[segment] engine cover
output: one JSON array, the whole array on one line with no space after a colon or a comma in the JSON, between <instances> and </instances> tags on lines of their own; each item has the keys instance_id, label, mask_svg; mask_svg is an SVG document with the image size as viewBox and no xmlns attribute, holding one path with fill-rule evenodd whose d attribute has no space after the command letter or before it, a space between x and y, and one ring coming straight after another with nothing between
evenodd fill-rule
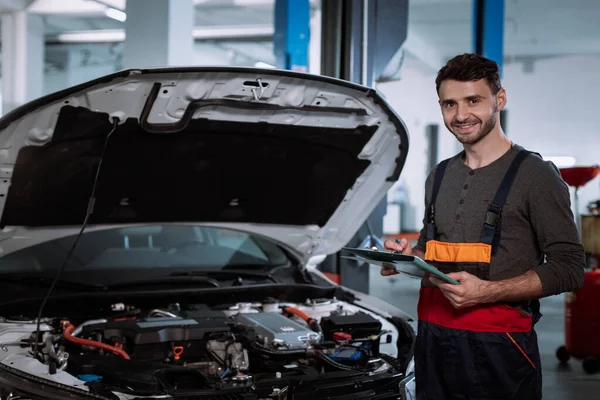
<instances>
[{"instance_id":1,"label":"engine cover","mask_svg":"<svg viewBox=\"0 0 600 400\"><path fill-rule=\"evenodd\" d=\"M89 325L84 327L82 332L84 336L90 335L94 332L102 331L105 338L118 337L123 337L129 340L136 345L177 341L198 340L202 340L207 333L224 332L230 331L225 314L220 318L213 318L209 317L197 318L175 318L167 317L149 318L137 320L130 320L112 321L102 324Z\"/></svg>"},{"instance_id":2,"label":"engine cover","mask_svg":"<svg viewBox=\"0 0 600 400\"><path fill-rule=\"evenodd\" d=\"M259 340L275 345L280 345L294 348L301 347L305 347L310 343L314 341L320 340L320 334L276 312L268 312L264 313L244 313L238 314L235 318L237 322L247 326L253 328Z\"/></svg>"},{"instance_id":3,"label":"engine cover","mask_svg":"<svg viewBox=\"0 0 600 400\"><path fill-rule=\"evenodd\" d=\"M202 316L196 316L188 318L181 318L163 317L132 320L118 320L105 323L83 326L81 337L94 337L100 333L106 343L114 344L123 344L131 357L140 360L188 360L192 358L196 359L203 356L206 351L206 344L211 334L230 333L230 328L226 314L221 313ZM180 353L175 357L175 352Z\"/></svg>"}]
</instances>

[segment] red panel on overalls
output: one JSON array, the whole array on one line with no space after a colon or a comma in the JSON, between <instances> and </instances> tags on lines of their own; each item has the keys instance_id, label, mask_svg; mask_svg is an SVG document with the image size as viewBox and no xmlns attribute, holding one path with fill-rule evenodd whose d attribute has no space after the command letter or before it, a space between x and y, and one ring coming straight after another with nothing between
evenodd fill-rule
<instances>
[{"instance_id":1,"label":"red panel on overalls","mask_svg":"<svg viewBox=\"0 0 600 400\"><path fill-rule=\"evenodd\" d=\"M420 292L418 307L419 326L415 351L415 368L417 387L417 399L541 399L541 372L539 354L532 313L507 304L487 304L457 310L436 286L424 279ZM489 279L489 270L494 248L498 245L502 208L521 162L531 153L523 150L517 154L506 174L487 213L479 243L447 243L436 240L435 215L435 202L448 160L442 162L437 167L431 203L428 208L427 240L425 259L445 273L465 271L482 279Z\"/></svg>"}]
</instances>

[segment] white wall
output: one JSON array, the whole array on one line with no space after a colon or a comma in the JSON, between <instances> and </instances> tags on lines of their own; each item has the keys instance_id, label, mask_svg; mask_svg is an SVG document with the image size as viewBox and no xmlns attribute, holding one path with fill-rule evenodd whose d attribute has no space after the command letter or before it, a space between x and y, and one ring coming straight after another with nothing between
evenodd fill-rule
<instances>
[{"instance_id":1,"label":"white wall","mask_svg":"<svg viewBox=\"0 0 600 400\"><path fill-rule=\"evenodd\" d=\"M438 124L440 141L438 148L438 159L441 160L456 154L458 148L455 139L445 128L437 102L437 96L435 88L435 76L428 71L422 73L419 69L412 67L403 68L400 81L378 84L377 88L404 121L409 133L409 153L400 179L391 190L392 192L398 184L405 186L408 192L408 201L414 210L410 217L412 221L407 224L412 225L418 229L421 225L421 221L424 213L424 183L429 172L428 167L428 140L426 134L426 126L430 124Z\"/></svg>"},{"instance_id":2,"label":"white wall","mask_svg":"<svg viewBox=\"0 0 600 400\"><path fill-rule=\"evenodd\" d=\"M599 110L597 96L600 91L600 82L597 77L600 66L600 56L574 56L564 58L550 59L535 63L532 73L526 73L518 63L507 67L505 73L505 85L508 95L508 134L511 139L527 148L538 152L545 156L575 156L577 166L586 166L600 164L600 139L598 117ZM588 202L600 198L600 178L598 177L580 189L580 212L585 212Z\"/></svg>"},{"instance_id":3,"label":"white wall","mask_svg":"<svg viewBox=\"0 0 600 400\"><path fill-rule=\"evenodd\" d=\"M584 56L541 60L535 63L532 72L527 72L519 62L504 66L503 84L507 91L508 101L507 133L510 139L530 150L538 152L545 156L572 156L576 158L576 165L589 165L600 164L600 136L597 132L600 128L597 117L599 110L596 97L600 90L598 75L600 68L600 56ZM390 104L406 122L410 136L410 149L406 166L398 184L405 184L409 192L409 201L416 209L416 215L421 219L424 212L424 184L427 174L427 141L425 130L427 124L438 123L440 127L439 159L441 160L457 153L460 149L456 141L443 124L435 90L435 75L424 68L422 73L414 64L403 69L401 81L379 84L377 88L383 93ZM589 202L600 198L600 176L580 189L580 212L585 212Z\"/></svg>"}]
</instances>

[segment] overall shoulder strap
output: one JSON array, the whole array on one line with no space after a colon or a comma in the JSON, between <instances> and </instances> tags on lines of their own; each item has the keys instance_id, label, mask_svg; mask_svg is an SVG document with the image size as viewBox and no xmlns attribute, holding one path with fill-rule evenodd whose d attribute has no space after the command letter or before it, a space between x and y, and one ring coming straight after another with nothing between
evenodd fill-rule
<instances>
[{"instance_id":1,"label":"overall shoulder strap","mask_svg":"<svg viewBox=\"0 0 600 400\"><path fill-rule=\"evenodd\" d=\"M437 197L445 172L447 166L450 159L446 159L439 163L436 169L433 187L432 191L431 200L428 206L427 211L427 240L434 240L436 236L435 219L435 204Z\"/></svg>"},{"instance_id":2,"label":"overall shoulder strap","mask_svg":"<svg viewBox=\"0 0 600 400\"><path fill-rule=\"evenodd\" d=\"M520 150L509 167L499 187L492 202L489 206L485 216L485 220L481 236L481 242L492 245L494 253L499 241L500 235L500 223L502 210L520 166L527 156L533 153L526 150Z\"/></svg>"}]
</instances>

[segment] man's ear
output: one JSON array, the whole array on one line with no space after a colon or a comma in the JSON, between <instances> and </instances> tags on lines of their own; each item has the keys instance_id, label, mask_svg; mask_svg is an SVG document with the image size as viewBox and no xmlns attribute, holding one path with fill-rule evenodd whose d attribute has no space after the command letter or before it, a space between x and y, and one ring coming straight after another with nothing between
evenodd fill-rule
<instances>
[{"instance_id":1,"label":"man's ear","mask_svg":"<svg viewBox=\"0 0 600 400\"><path fill-rule=\"evenodd\" d=\"M506 92L504 88L501 88L496 95L496 100L497 110L499 111L503 110L506 106L507 101L507 97Z\"/></svg>"}]
</instances>

